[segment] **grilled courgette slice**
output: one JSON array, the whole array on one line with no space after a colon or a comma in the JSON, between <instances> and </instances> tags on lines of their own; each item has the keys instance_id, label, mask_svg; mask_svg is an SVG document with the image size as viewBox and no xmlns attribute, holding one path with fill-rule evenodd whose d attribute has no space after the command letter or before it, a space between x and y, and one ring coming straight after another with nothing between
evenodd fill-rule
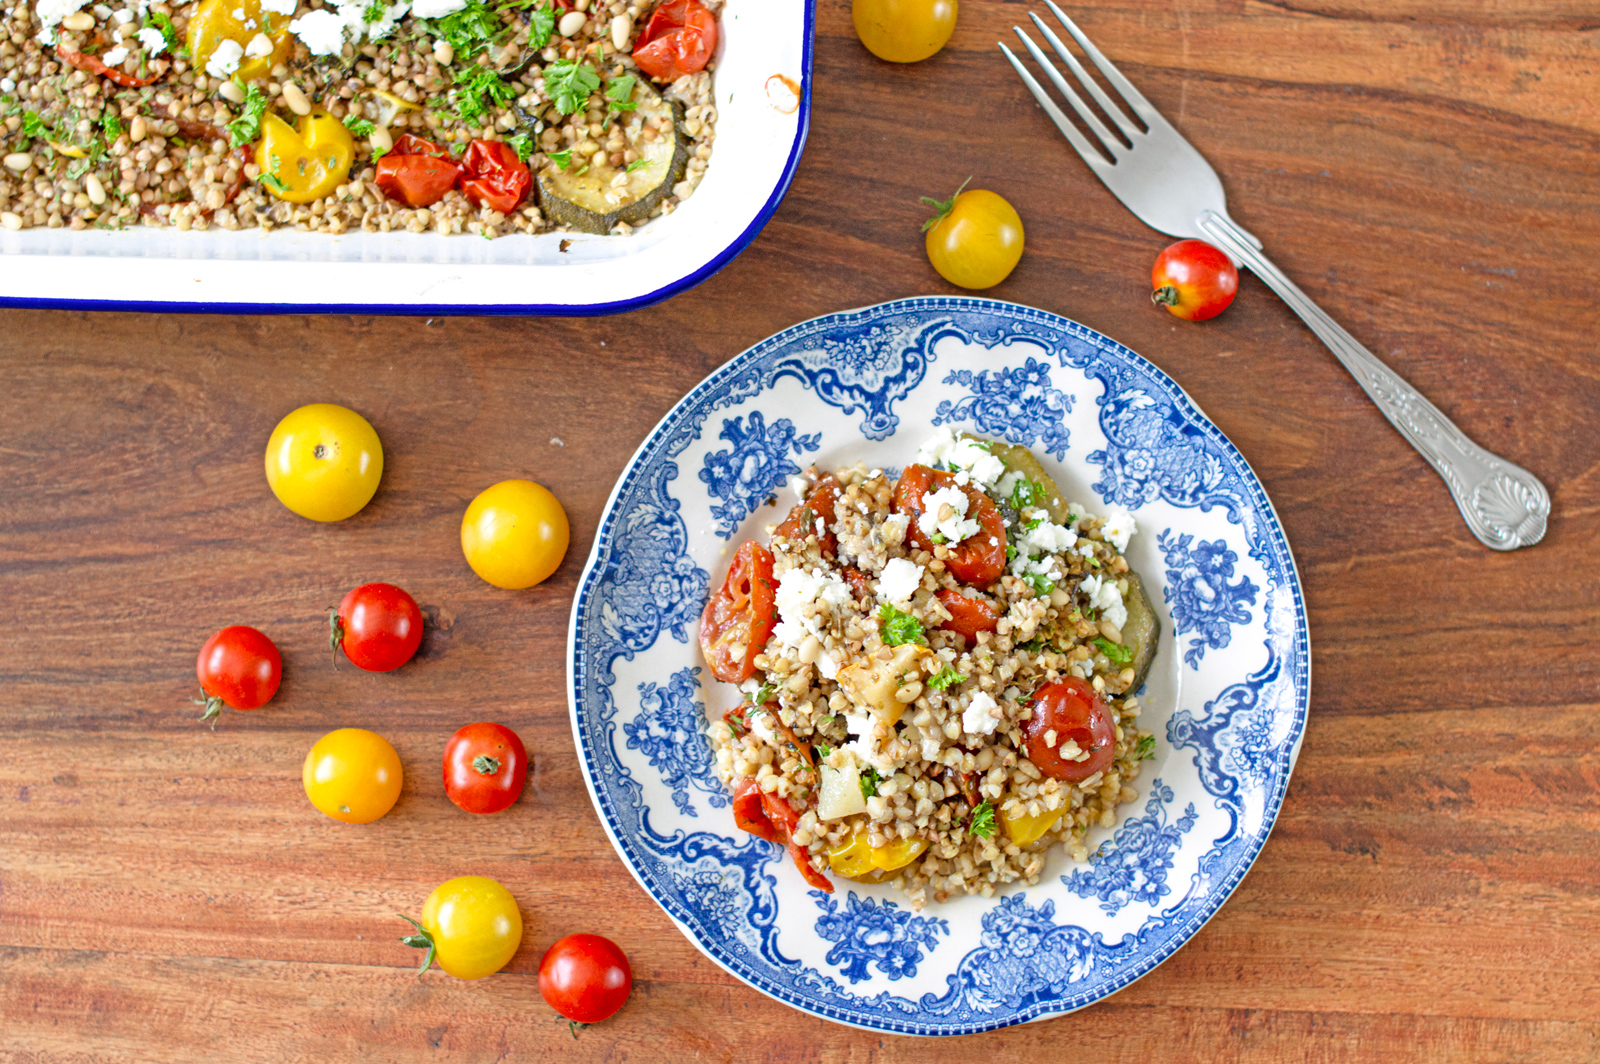
<instances>
[{"instance_id":1,"label":"grilled courgette slice","mask_svg":"<svg viewBox=\"0 0 1600 1064\"><path fill-rule=\"evenodd\" d=\"M548 158L537 175L541 209L551 221L582 233L607 234L620 222L636 225L645 221L685 175L689 152L689 139L681 129L682 105L668 100L643 78L636 81L630 98L636 107L617 117L624 141L639 158L630 166L615 168L598 160L605 156L586 158L573 154L565 168Z\"/></svg>"}]
</instances>

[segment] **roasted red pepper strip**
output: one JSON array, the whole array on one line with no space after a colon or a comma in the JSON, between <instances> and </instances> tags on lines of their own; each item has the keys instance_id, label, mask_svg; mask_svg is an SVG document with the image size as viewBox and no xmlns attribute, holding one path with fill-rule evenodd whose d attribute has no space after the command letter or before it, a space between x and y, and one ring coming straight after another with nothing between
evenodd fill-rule
<instances>
[{"instance_id":1,"label":"roasted red pepper strip","mask_svg":"<svg viewBox=\"0 0 1600 1064\"><path fill-rule=\"evenodd\" d=\"M139 78L109 66L96 57L69 50L63 45L57 44L57 53L65 62L77 69L100 75L124 87L135 88L147 86L156 82L165 76L165 71L147 78Z\"/></svg>"}]
</instances>

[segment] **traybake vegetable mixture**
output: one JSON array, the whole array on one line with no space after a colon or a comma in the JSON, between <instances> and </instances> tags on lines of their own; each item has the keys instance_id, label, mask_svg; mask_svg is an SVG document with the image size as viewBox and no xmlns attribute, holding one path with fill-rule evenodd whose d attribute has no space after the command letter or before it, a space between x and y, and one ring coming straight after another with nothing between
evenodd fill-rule
<instances>
[{"instance_id":1,"label":"traybake vegetable mixture","mask_svg":"<svg viewBox=\"0 0 1600 1064\"><path fill-rule=\"evenodd\" d=\"M620 234L672 210L694 192L710 159L716 116L711 91L720 0L501 0L105 0L0 0L0 227L225 229L469 233L486 237L554 229Z\"/></svg>"},{"instance_id":2,"label":"traybake vegetable mixture","mask_svg":"<svg viewBox=\"0 0 1600 1064\"><path fill-rule=\"evenodd\" d=\"M731 791L738 826L787 847L810 885L831 892L828 875L895 884L918 907L967 892L986 896L1011 881L1037 882L1053 844L1084 861L1087 829L1114 824L1117 807L1138 798L1132 784L1156 740L1138 727L1138 692L1155 654L1159 631L1149 598L1123 555L1136 522L1115 506L1102 518L1066 502L1041 464L1023 447L956 434L945 426L898 477L861 465L795 479L800 502L770 534L770 549L752 540L741 545L702 619L700 645L713 675L741 686L746 698L709 727L718 774Z\"/></svg>"}]
</instances>

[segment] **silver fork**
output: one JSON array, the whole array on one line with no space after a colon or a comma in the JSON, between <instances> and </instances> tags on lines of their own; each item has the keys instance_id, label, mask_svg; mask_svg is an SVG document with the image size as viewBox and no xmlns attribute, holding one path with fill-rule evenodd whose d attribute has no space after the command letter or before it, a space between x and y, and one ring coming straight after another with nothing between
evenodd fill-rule
<instances>
[{"instance_id":1,"label":"silver fork","mask_svg":"<svg viewBox=\"0 0 1600 1064\"><path fill-rule=\"evenodd\" d=\"M1116 130L1114 134L1020 26L1013 28L1031 55L1099 142L1098 147L1083 135L1007 45L998 44L1029 90L1088 166L1130 211L1151 227L1174 237L1202 239L1220 248L1257 275L1289 305L1333 353L1393 425L1441 475L1473 534L1491 549L1508 550L1537 543L1545 533L1551 500L1543 484L1527 471L1475 444L1432 404L1338 325L1262 253L1260 241L1228 217L1223 186L1207 160L1166 120L1052 0L1044 2L1145 128L1141 131L1105 93L1051 28L1031 11L1028 17Z\"/></svg>"}]
</instances>

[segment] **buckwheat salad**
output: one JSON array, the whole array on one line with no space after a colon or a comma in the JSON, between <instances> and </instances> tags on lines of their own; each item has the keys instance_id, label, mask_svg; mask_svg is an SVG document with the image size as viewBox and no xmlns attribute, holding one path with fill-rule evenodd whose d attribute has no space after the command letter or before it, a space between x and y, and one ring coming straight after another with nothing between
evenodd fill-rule
<instances>
[{"instance_id":1,"label":"buckwheat salad","mask_svg":"<svg viewBox=\"0 0 1600 1064\"><path fill-rule=\"evenodd\" d=\"M917 908L964 894L991 896L1007 883L1037 883L1050 849L1059 843L1074 860L1087 860L1087 830L1114 825L1118 807L1138 799L1133 783L1154 750L1155 736L1138 726L1140 690L1155 654L1160 629L1145 589L1123 556L1136 521L1119 507L1099 516L1067 501L1028 449L943 428L898 477L859 464L827 473L812 469L791 484L801 501L770 533L770 546L746 541L702 616L700 647L715 678L739 685L743 701L709 726L717 773L732 793L737 826L786 847L810 886L832 892L830 875L894 885Z\"/></svg>"},{"instance_id":2,"label":"buckwheat salad","mask_svg":"<svg viewBox=\"0 0 1600 1064\"><path fill-rule=\"evenodd\" d=\"M0 0L0 227L238 229L472 234L488 238L558 229L619 236L672 211L695 191L705 171L715 137L712 79L723 0L204 0Z\"/></svg>"}]
</instances>

